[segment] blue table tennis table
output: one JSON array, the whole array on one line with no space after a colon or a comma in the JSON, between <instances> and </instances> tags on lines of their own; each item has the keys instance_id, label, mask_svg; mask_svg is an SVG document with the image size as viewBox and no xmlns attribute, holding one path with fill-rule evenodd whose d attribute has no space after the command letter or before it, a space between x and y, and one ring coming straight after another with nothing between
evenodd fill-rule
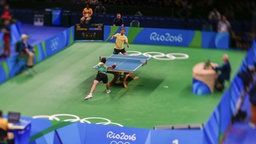
<instances>
[{"instance_id":1,"label":"blue table tennis table","mask_svg":"<svg viewBox=\"0 0 256 144\"><path fill-rule=\"evenodd\" d=\"M107 70L109 71L107 72L110 73L114 75L114 77L110 83L110 85L111 85L115 84L118 79L122 76L122 72L123 74L123 81L122 79L123 87L126 88L127 86L127 78L130 77L134 79L135 78L137 77L133 76L132 77L132 73L142 66L145 65L150 58L151 57L143 56L138 56L120 55L116 55L114 54L107 58L106 65L109 66L116 65L116 68Z\"/></svg>"}]
</instances>

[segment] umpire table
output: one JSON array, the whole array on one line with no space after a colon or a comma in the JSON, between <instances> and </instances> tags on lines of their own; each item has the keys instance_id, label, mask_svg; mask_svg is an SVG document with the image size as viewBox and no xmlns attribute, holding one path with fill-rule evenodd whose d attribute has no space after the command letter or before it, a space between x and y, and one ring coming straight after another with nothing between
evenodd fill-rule
<instances>
[{"instance_id":1,"label":"umpire table","mask_svg":"<svg viewBox=\"0 0 256 144\"><path fill-rule=\"evenodd\" d=\"M150 58L151 57L143 56L136 56L128 55L114 54L107 58L106 65L108 66L115 65L117 66L113 69L109 69L108 72L114 75L114 77L110 83L110 85L112 85L116 83L118 79L122 80L123 86L125 88L127 88L127 78L130 77L133 79L136 78L136 77L132 75L132 73L142 66L145 65ZM123 78L120 77L123 75Z\"/></svg>"}]
</instances>

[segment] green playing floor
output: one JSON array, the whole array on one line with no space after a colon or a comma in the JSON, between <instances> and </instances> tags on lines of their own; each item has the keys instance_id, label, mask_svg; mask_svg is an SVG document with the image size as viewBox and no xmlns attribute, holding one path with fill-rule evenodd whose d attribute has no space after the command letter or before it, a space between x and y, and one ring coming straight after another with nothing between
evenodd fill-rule
<instances>
[{"instance_id":1,"label":"green playing floor","mask_svg":"<svg viewBox=\"0 0 256 144\"><path fill-rule=\"evenodd\" d=\"M190 124L205 123L223 94L216 91L214 94L204 96L194 95L191 90L192 76L192 68L196 63L204 61L209 58L214 62L221 64L221 57L225 52L230 56L230 60L232 67L232 76L236 73L246 52L236 51L230 51L206 49L198 49L178 47L150 45L131 45L128 50L146 52L179 53L185 53L189 55L189 59L183 60L162 60L150 59L146 65L138 69L134 74L140 77L138 79L131 81L126 89L119 86L115 86L111 87L112 94L106 94L104 84L98 85L92 99L83 103L82 98L87 95L97 72L92 67L98 63L98 57L111 55L113 48L113 43L76 43L71 46L35 66L36 74L32 76L26 71L0 85L0 107L4 112L11 111L19 111L24 116L47 115L60 114L64 113L77 115L81 118L92 117L103 117L109 119L113 122L127 126L149 128L160 125ZM109 74L109 80L113 76Z\"/></svg>"}]
</instances>

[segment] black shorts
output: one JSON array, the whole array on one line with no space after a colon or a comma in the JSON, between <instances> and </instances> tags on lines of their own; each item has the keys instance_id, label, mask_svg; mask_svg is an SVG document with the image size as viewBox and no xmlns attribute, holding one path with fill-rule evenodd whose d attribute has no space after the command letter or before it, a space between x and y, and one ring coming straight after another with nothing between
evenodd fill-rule
<instances>
[{"instance_id":1,"label":"black shorts","mask_svg":"<svg viewBox=\"0 0 256 144\"><path fill-rule=\"evenodd\" d=\"M108 83L108 79L107 74L99 72L98 73L95 79L96 80L100 82L101 80L104 84Z\"/></svg>"},{"instance_id":2,"label":"black shorts","mask_svg":"<svg viewBox=\"0 0 256 144\"><path fill-rule=\"evenodd\" d=\"M122 49L118 49L114 48L114 50L113 54L117 54L122 53L122 54L126 53L126 52L125 48Z\"/></svg>"}]
</instances>

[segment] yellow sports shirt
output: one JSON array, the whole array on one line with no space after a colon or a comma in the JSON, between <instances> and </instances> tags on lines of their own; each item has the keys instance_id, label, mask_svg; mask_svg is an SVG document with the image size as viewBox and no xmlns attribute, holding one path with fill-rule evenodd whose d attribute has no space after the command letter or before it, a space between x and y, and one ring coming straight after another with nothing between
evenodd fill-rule
<instances>
[{"instance_id":1,"label":"yellow sports shirt","mask_svg":"<svg viewBox=\"0 0 256 144\"><path fill-rule=\"evenodd\" d=\"M116 40L114 48L119 49L123 49L124 47L124 42L128 43L128 38L124 35L120 35L122 34L118 33L113 36L116 37Z\"/></svg>"},{"instance_id":2,"label":"yellow sports shirt","mask_svg":"<svg viewBox=\"0 0 256 144\"><path fill-rule=\"evenodd\" d=\"M88 8L84 8L83 12L83 16L88 17L88 16L93 14L93 12L91 8L87 9Z\"/></svg>"}]
</instances>

